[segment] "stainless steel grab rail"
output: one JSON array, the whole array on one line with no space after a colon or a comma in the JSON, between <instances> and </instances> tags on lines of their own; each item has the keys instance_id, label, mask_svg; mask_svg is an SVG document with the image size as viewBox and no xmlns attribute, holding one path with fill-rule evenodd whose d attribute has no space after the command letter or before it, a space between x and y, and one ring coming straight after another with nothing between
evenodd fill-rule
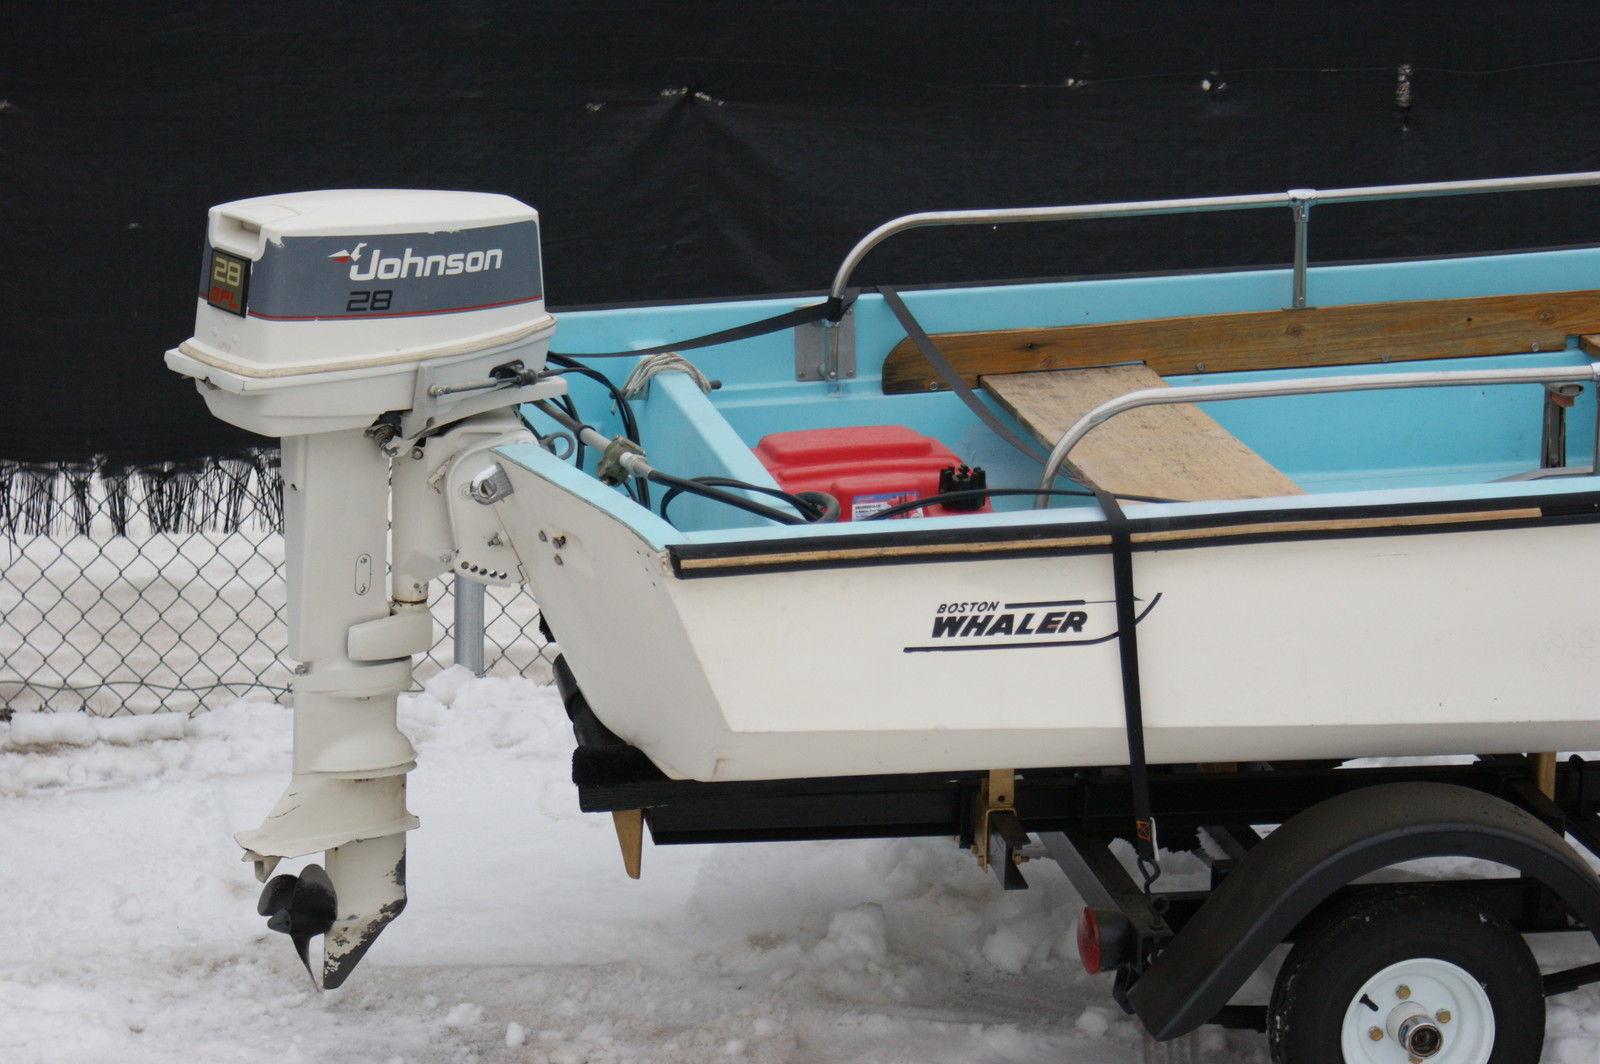
<instances>
[{"instance_id":1,"label":"stainless steel grab rail","mask_svg":"<svg viewBox=\"0 0 1600 1064\"><path fill-rule=\"evenodd\" d=\"M1600 170L1556 175L1373 186L1328 190L1294 189L1279 193L1173 199L1047 207L920 212L892 219L868 233L849 252L836 273L830 292L831 298L843 299L851 276L865 255L890 237L915 228L1162 215L1290 207L1294 226L1293 307L1305 307L1309 207L1315 203L1368 202L1512 191L1546 190L1600 185Z\"/></svg>"},{"instance_id":2,"label":"stainless steel grab rail","mask_svg":"<svg viewBox=\"0 0 1600 1064\"><path fill-rule=\"evenodd\" d=\"M1532 383L1541 384L1575 383L1600 381L1600 362L1586 365L1513 370L1469 370L1398 373L1381 375L1296 378L1282 380L1140 389L1106 401L1084 414L1059 438L1046 459L1038 489L1050 489L1067 454L1094 428L1121 413L1147 406L1253 398L1441 386L1467 386ZM1042 494L1035 498L1034 508L1045 508L1051 497Z\"/></svg>"}]
</instances>

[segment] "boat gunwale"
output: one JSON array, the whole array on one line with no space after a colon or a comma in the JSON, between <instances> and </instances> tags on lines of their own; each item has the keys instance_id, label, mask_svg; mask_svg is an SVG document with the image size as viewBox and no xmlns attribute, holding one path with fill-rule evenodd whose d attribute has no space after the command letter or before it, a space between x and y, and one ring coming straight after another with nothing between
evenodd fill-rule
<instances>
[{"instance_id":1,"label":"boat gunwale","mask_svg":"<svg viewBox=\"0 0 1600 1064\"><path fill-rule=\"evenodd\" d=\"M1600 486L1571 492L1460 499L1408 500L1374 504L1339 503L1330 506L1288 507L1142 516L1134 509L1127 514L1127 525L1135 552L1273 542L1431 534L1600 522ZM1108 553L1111 548L1111 522L1100 519L1024 526L944 528L896 528L882 532L758 541L744 540L668 544L664 549L674 575L681 579L714 578L739 574L1048 555ZM904 521L896 525L922 525L922 521Z\"/></svg>"}]
</instances>

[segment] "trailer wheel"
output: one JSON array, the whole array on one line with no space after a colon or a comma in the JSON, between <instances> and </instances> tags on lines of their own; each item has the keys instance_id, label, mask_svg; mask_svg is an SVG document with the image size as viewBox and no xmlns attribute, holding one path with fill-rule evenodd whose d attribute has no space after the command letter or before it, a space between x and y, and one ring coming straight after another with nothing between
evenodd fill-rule
<instances>
[{"instance_id":1,"label":"trailer wheel","mask_svg":"<svg viewBox=\"0 0 1600 1064\"><path fill-rule=\"evenodd\" d=\"M1537 1064L1542 1051L1545 1011L1539 969L1521 935L1498 918L1471 905L1417 891L1396 890L1342 904L1311 921L1281 968L1269 1008L1268 1033L1273 1062L1282 1064Z\"/></svg>"}]
</instances>

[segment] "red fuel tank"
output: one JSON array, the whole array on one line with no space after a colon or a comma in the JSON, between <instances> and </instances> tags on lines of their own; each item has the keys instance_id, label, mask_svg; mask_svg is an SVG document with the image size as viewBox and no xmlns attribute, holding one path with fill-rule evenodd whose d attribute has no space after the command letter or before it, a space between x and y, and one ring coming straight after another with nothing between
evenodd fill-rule
<instances>
[{"instance_id":1,"label":"red fuel tank","mask_svg":"<svg viewBox=\"0 0 1600 1064\"><path fill-rule=\"evenodd\" d=\"M900 425L876 425L802 430L769 434L761 439L753 451L785 491L821 490L839 499L841 520L858 520L900 503L940 493L941 470L950 469L980 478L975 486L982 486L982 470L969 471L960 458L937 440ZM900 516L915 517L991 511L986 499L975 505L949 507L938 504L910 511Z\"/></svg>"}]
</instances>

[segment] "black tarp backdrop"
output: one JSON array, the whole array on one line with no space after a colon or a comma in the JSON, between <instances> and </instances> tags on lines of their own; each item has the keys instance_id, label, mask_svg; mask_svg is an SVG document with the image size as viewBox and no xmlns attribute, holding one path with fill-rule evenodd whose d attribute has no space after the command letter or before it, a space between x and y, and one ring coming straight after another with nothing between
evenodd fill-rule
<instances>
[{"instance_id":1,"label":"black tarp backdrop","mask_svg":"<svg viewBox=\"0 0 1600 1064\"><path fill-rule=\"evenodd\" d=\"M436 187L505 191L541 209L549 302L554 306L820 290L857 237L890 216L922 209L1030 205L1600 169L1600 9L1591 3L1526 2L1482 11L1436 0L1227 5L1145 0L1039 3L556 3L448 0L419 5L312 2L57 3L8 3L0 19L0 344L7 386L0 455L8 464L98 461L104 469L215 456L260 442L210 419L191 387L162 368L161 352L189 335L205 209L217 202L278 191L338 187ZM1261 214L911 235L871 257L858 279L903 284L1286 261L1287 219ZM1456 200L1430 207L1330 208L1313 215L1313 260L1591 242L1600 239L1600 192Z\"/></svg>"}]
</instances>

